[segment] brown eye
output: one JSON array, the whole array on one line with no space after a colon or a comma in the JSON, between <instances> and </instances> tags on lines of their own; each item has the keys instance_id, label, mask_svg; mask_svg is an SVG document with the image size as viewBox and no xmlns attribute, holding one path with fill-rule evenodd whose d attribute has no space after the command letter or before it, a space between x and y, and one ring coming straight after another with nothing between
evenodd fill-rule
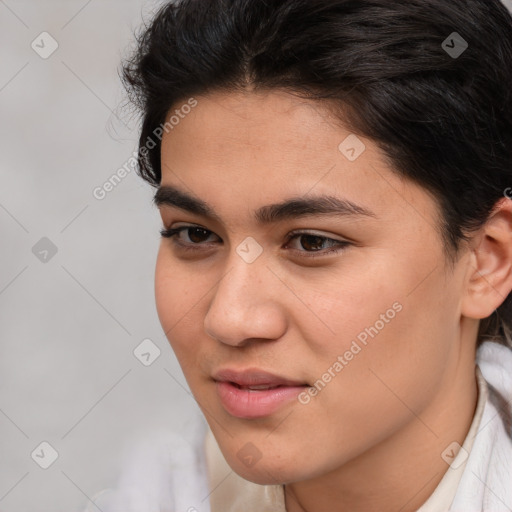
<instances>
[{"instance_id":1,"label":"brown eye","mask_svg":"<svg viewBox=\"0 0 512 512\"><path fill-rule=\"evenodd\" d=\"M291 240L298 239L300 240L299 247L302 249L292 249L296 252L305 253L305 257L311 257L322 256L334 252L338 252L350 244L349 242L330 238L313 233L305 232L294 232L290 234L287 244ZM329 246L323 250L323 247L327 242ZM307 254L310 253L320 253L318 254Z\"/></svg>"},{"instance_id":2,"label":"brown eye","mask_svg":"<svg viewBox=\"0 0 512 512\"><path fill-rule=\"evenodd\" d=\"M198 227L194 226L181 226L183 227L168 229L163 229L160 231L160 235L165 238L176 238L176 234L177 235L181 234L181 232L186 231L188 232L188 237L192 244L199 244L204 241L204 238L208 238L208 234L212 232L203 228ZM189 243L187 240L185 243Z\"/></svg>"}]
</instances>

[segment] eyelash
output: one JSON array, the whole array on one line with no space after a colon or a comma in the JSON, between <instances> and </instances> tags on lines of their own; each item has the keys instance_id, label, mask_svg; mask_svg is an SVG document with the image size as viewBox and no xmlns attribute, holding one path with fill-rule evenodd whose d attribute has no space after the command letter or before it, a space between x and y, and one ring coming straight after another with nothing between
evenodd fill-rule
<instances>
[{"instance_id":1,"label":"eyelash","mask_svg":"<svg viewBox=\"0 0 512 512\"><path fill-rule=\"evenodd\" d=\"M308 232L300 231L291 231L287 237L286 244L288 244L293 238L303 236L310 236L319 238L325 241L331 241L337 243L338 247L332 247L326 250L308 251L292 250L297 253L307 254L306 258L312 258L325 256L328 254L337 253L342 251L351 244L350 242L337 240ZM193 244L176 241L176 235L179 235L183 231L191 229L197 229L213 235L213 232L198 226L189 225L176 228L166 229L164 228L160 230L160 235L164 238L174 239L171 241L182 250L187 251L198 251L203 250L196 246L205 245L202 243Z\"/></svg>"}]
</instances>

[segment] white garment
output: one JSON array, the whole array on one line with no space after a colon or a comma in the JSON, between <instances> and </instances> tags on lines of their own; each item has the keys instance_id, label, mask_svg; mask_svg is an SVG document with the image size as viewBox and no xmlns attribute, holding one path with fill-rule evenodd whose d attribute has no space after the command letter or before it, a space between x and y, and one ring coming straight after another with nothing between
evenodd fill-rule
<instances>
[{"instance_id":1,"label":"white garment","mask_svg":"<svg viewBox=\"0 0 512 512\"><path fill-rule=\"evenodd\" d=\"M210 508L210 493L213 504L215 489L210 492L204 446L205 435L208 431L204 420L201 416L191 443L180 436L171 432L162 433L141 444L128 461L115 492L96 495L95 504L104 512L246 512L272 510L259 500L263 494L267 500L279 500L278 486L260 486L242 479L231 471L242 487L233 486L233 502L219 511ZM450 509L437 509L438 512L510 512L512 508L512 350L497 343L484 342L477 352L476 363L488 385L483 396L479 385L479 402L473 423L463 446L471 448L461 474L457 478L458 485ZM419 510L434 510L431 505L439 502L431 499L435 493L444 494L450 486L447 482L453 476L448 476L452 469L448 468L447 473L429 499ZM243 495L244 491L246 500L252 494L256 504L262 505L251 509ZM95 505L91 504L84 512L98 511ZM453 467L463 455L462 449L453 462ZM472 436L475 425L479 427L476 436ZM444 484L443 492L438 491Z\"/></svg>"},{"instance_id":2,"label":"white garment","mask_svg":"<svg viewBox=\"0 0 512 512\"><path fill-rule=\"evenodd\" d=\"M119 478L115 489L105 489L92 496L84 512L148 512L210 512L208 497L209 493L203 445L207 427L203 415L193 422L185 437L170 431L159 430L149 432L146 438L140 441L133 450L125 454L124 469Z\"/></svg>"},{"instance_id":3,"label":"white garment","mask_svg":"<svg viewBox=\"0 0 512 512\"><path fill-rule=\"evenodd\" d=\"M490 387L490 399L486 405L479 430L459 485L457 492L449 512L510 512L512 508L512 414L512 350L492 342L486 342L480 347L477 358L478 364Z\"/></svg>"}]
</instances>

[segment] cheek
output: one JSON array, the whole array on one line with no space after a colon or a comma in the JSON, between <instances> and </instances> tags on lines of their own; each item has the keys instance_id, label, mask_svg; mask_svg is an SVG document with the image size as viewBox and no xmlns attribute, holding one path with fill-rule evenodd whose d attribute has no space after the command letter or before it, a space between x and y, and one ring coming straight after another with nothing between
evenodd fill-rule
<instances>
[{"instance_id":1,"label":"cheek","mask_svg":"<svg viewBox=\"0 0 512 512\"><path fill-rule=\"evenodd\" d=\"M425 277L433 266L404 264L397 261L376 273L361 269L356 278L343 279L344 288L329 289L322 299L320 292L311 297L312 307L330 328L325 337L315 333L304 318L303 332L309 332L308 341L312 364L312 374L321 390L314 401L322 410L343 411L354 421L348 423L361 426L383 418L399 417L404 414L403 405L392 392L397 393L414 408L421 409L435 390L436 384L440 382L447 363L452 357L453 342L457 336L458 318L457 313L456 284L445 281L439 270Z\"/></svg>"},{"instance_id":2,"label":"cheek","mask_svg":"<svg viewBox=\"0 0 512 512\"><path fill-rule=\"evenodd\" d=\"M157 310L161 323L166 325L166 329L168 329L179 320L194 313L193 307L204 293L202 290L201 280L197 272L193 270L187 265L181 265L179 261L170 254L170 249L166 247L165 240L164 240L159 250L156 262L155 275L155 299Z\"/></svg>"},{"instance_id":3,"label":"cheek","mask_svg":"<svg viewBox=\"0 0 512 512\"><path fill-rule=\"evenodd\" d=\"M162 248L160 248L157 258L155 272L155 300L157 312L160 322L166 333L172 326L172 321L176 314L176 288L173 275L170 269L170 265L166 262L166 258L164 257Z\"/></svg>"},{"instance_id":4,"label":"cheek","mask_svg":"<svg viewBox=\"0 0 512 512\"><path fill-rule=\"evenodd\" d=\"M375 435L372 425L380 424L383 433L396 427L396 424L407 419L409 412L404 403L414 410L421 411L434 396L446 370L446 366L453 357L452 351L455 334L448 322L455 317L452 305L441 304L437 297L443 285L434 279L429 286L408 297L393 292L378 296L362 311L351 304L346 305L353 313L353 321L347 323L350 327L330 353L328 358L323 358L323 366L317 370L319 379L330 369L336 375L318 396L324 410L335 411L343 425L343 418L352 418L345 426L355 438L362 435ZM342 355L342 362L333 368L337 358Z\"/></svg>"},{"instance_id":5,"label":"cheek","mask_svg":"<svg viewBox=\"0 0 512 512\"><path fill-rule=\"evenodd\" d=\"M294 289L308 307L301 316L296 318L305 339L317 357L335 359L353 347L353 342L358 342L362 348L372 340L385 337L390 325L399 322L403 309L402 302L404 298L402 291L405 287L403 283L404 275L393 278L381 264L373 266L367 263L356 268L349 273L344 268L320 279L315 279L313 291L311 287L312 282L294 283Z\"/></svg>"},{"instance_id":6,"label":"cheek","mask_svg":"<svg viewBox=\"0 0 512 512\"><path fill-rule=\"evenodd\" d=\"M157 259L155 271L155 301L157 313L163 330L179 361L185 363L188 354L195 350L192 333L197 330L199 340L199 330L200 324L192 318L196 307L200 307L197 297L201 297L203 293L194 293L194 279L185 272L177 267L165 254L164 250L160 249Z\"/></svg>"}]
</instances>

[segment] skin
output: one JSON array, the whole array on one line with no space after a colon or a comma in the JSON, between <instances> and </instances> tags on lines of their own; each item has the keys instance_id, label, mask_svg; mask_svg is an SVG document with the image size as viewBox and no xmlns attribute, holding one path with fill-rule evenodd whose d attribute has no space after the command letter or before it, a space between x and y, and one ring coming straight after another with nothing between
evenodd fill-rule
<instances>
[{"instance_id":1,"label":"skin","mask_svg":"<svg viewBox=\"0 0 512 512\"><path fill-rule=\"evenodd\" d=\"M360 135L367 149L352 163L337 148L351 131L332 118L325 107L276 90L266 94L250 91L242 93L215 92L196 97L199 104L162 139L162 185L175 185L209 203L223 221L219 222L169 206L159 207L164 228L193 224L209 231L201 236L184 230L177 238L185 244L203 244L195 253L184 252L169 239L162 239L156 264L155 291L158 316L190 386L230 467L242 477L260 484L284 484L287 511L414 511L429 497L449 467L440 455L454 441L462 444L472 422L478 394L475 376L475 344L479 321L492 313L512 290L512 202L505 198L497 204L497 212L462 251L453 269L447 265L437 227L439 220L436 202L424 189L395 175L375 143ZM350 346L359 333L375 323L396 301L403 307L306 406L294 400L267 418L237 419L222 407L211 376L218 368L259 368L312 386ZM324 193L340 196L372 210L377 217L347 218L339 216L311 217L286 221L270 226L260 226L251 218L254 209L292 197ZM287 234L295 229L308 230L328 238L352 242L339 252L313 258L315 240L298 237L286 244ZM250 235L264 250L250 265L235 250ZM237 451L250 441L263 456L250 468L237 457ZM333 245L324 241L320 248L324 252Z\"/></svg>"}]
</instances>

